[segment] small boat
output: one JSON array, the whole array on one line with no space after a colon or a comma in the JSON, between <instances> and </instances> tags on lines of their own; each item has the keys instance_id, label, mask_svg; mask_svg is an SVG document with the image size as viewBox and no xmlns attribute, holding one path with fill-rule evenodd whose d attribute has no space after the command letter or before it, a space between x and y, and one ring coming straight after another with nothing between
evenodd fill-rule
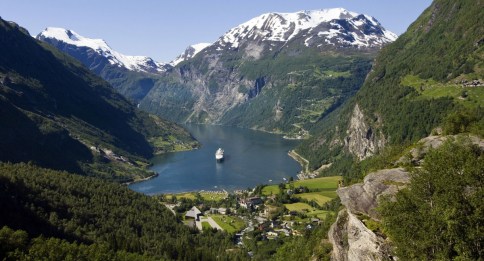
<instances>
[{"instance_id":1,"label":"small boat","mask_svg":"<svg viewBox=\"0 0 484 261\"><path fill-rule=\"evenodd\" d=\"M272 180L269 180L269 182L272 182Z\"/></svg>"},{"instance_id":2,"label":"small boat","mask_svg":"<svg viewBox=\"0 0 484 261\"><path fill-rule=\"evenodd\" d=\"M224 150L221 148L220 148L216 151L215 156L217 161L222 161L224 158Z\"/></svg>"}]
</instances>

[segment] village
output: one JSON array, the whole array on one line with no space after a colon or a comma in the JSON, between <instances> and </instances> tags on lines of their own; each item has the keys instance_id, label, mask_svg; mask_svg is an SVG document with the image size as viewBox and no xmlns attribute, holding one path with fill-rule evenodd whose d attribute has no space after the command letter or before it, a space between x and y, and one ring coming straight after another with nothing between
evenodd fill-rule
<instances>
[{"instance_id":1,"label":"village","mask_svg":"<svg viewBox=\"0 0 484 261\"><path fill-rule=\"evenodd\" d=\"M234 243L240 248L244 248L246 244L252 244L251 241L263 241L276 240L283 237L301 236L307 230L316 229L322 225L327 215L335 213L341 205L335 191L342 183L341 176L293 181L291 177L288 181L274 185L259 185L251 190L238 190L231 194L226 191L205 191L155 196L174 213L178 221L192 228L202 231L206 229L215 229L222 230L235 235Z\"/></svg>"}]
</instances>

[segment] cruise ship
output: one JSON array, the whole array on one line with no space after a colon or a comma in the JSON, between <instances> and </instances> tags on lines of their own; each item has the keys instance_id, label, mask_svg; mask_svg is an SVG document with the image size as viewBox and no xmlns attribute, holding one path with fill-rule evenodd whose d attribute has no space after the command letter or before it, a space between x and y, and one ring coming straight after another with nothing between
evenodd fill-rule
<instances>
[{"instance_id":1,"label":"cruise ship","mask_svg":"<svg viewBox=\"0 0 484 261\"><path fill-rule=\"evenodd\" d=\"M222 148L219 148L216 152L215 156L217 161L222 161L224 157L223 155L224 151Z\"/></svg>"}]
</instances>

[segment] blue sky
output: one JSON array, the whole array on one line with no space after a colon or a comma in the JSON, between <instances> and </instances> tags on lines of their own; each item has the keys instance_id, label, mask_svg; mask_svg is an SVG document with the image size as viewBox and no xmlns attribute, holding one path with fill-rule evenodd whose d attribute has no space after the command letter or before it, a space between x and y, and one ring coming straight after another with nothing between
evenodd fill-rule
<instances>
[{"instance_id":1,"label":"blue sky","mask_svg":"<svg viewBox=\"0 0 484 261\"><path fill-rule=\"evenodd\" d=\"M242 1L224 0L197 1L193 0L136 0L75 0L51 0L47 1L29 0L17 0L3 2L0 15L3 19L16 22L27 29L31 35L36 35L47 27L58 27L70 29L85 37L92 38L103 38L114 50L127 55L142 55L149 56L159 62L169 62L182 52L188 45L204 42L214 42L223 34L232 28L264 13L273 12L296 12L302 10L311 10L342 7L349 11L373 16L387 29L399 35L403 33L412 22L431 4L432 0L409 0L405 1L367 0L328 1L324 0L246 0Z\"/></svg>"}]
</instances>

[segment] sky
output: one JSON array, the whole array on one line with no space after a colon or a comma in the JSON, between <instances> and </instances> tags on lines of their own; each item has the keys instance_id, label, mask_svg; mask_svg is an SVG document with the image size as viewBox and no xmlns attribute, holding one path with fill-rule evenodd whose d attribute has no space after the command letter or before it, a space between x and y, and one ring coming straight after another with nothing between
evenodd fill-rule
<instances>
[{"instance_id":1,"label":"sky","mask_svg":"<svg viewBox=\"0 0 484 261\"><path fill-rule=\"evenodd\" d=\"M206 42L210 43L215 41L221 36L232 28L264 13L275 12L291 13L303 10L312 10L342 7L349 11L373 16L381 23L383 27L399 35L405 32L408 27L432 2L431 0L412 0L400 1L378 0L344 0L340 1L314 0L245 0L241 1L225 0L169 0L46 0L42 1L34 0L17 0L3 2L0 13L2 19L15 22L29 31L31 35L35 36L47 27L58 27L72 30L81 35L88 38L102 38L116 51L126 55L137 55L148 56L159 62L169 62L184 51L189 45Z\"/></svg>"}]
</instances>

